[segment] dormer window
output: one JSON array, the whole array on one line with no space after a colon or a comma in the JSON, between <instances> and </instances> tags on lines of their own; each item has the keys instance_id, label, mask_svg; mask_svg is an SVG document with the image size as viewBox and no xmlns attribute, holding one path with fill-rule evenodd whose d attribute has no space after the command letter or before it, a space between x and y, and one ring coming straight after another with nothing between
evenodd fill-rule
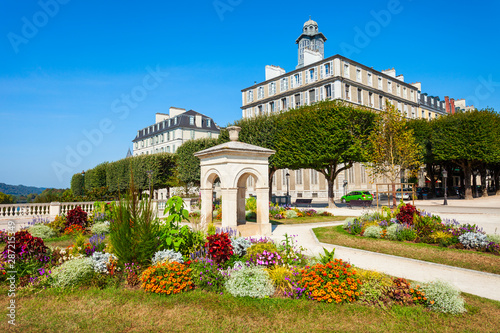
<instances>
[{"instance_id":1,"label":"dormer window","mask_svg":"<svg viewBox=\"0 0 500 333\"><path fill-rule=\"evenodd\" d=\"M190 125L194 125L194 116L190 116L189 119L189 123Z\"/></svg>"}]
</instances>

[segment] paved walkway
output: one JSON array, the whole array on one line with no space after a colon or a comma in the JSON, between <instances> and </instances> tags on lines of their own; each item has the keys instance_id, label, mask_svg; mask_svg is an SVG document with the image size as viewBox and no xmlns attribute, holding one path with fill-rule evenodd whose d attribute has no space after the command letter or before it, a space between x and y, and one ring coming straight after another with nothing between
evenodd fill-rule
<instances>
[{"instance_id":1,"label":"paved walkway","mask_svg":"<svg viewBox=\"0 0 500 333\"><path fill-rule=\"evenodd\" d=\"M395 276L423 282L439 279L449 282L464 292L495 300L500 301L500 275L481 272L411 259L361 250L335 245L320 243L315 236L312 229L317 227L338 225L343 223L337 222L333 223L323 223L292 225L283 225L273 226L272 238L276 240L284 240L284 234L296 235L297 244L305 248L308 255L317 255L323 252L323 247L329 250L335 249L335 257L347 260L360 268L374 270ZM474 200L475 204L469 201L461 200L456 203L457 207L469 207L472 211L464 214L468 214L467 220L472 219L474 224L485 225L489 223L490 214L481 214L479 206L496 208L500 206L500 196L494 199L488 198ZM358 216L364 213L362 209L337 208L332 210L336 216ZM442 201L425 201L426 211L437 213ZM460 222L464 223L463 215L459 213L449 213L450 217L455 218Z\"/></svg>"}]
</instances>

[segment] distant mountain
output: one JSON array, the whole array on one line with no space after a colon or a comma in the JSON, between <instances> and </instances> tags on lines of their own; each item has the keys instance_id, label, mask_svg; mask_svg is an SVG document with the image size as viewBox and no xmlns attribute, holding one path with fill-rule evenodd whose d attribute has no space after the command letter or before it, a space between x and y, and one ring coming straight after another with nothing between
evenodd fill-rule
<instances>
[{"instance_id":1,"label":"distant mountain","mask_svg":"<svg viewBox=\"0 0 500 333\"><path fill-rule=\"evenodd\" d=\"M7 194L18 196L25 196L32 193L38 194L42 193L45 188L34 187L30 186L18 185L9 185L4 183L0 183L0 192Z\"/></svg>"}]
</instances>

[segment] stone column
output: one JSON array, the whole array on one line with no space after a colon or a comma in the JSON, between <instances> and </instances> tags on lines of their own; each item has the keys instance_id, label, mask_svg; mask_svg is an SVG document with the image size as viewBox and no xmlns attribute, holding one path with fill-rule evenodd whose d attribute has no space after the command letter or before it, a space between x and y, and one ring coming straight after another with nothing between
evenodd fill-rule
<instances>
[{"instance_id":1,"label":"stone column","mask_svg":"<svg viewBox=\"0 0 500 333\"><path fill-rule=\"evenodd\" d=\"M237 224L237 200L238 188L227 188L222 190L222 227L230 227L236 230Z\"/></svg>"},{"instance_id":2,"label":"stone column","mask_svg":"<svg viewBox=\"0 0 500 333\"><path fill-rule=\"evenodd\" d=\"M244 187L238 187L237 200L237 223L240 224L244 224L246 221L246 210L245 205L246 201L245 200L246 188Z\"/></svg>"},{"instance_id":3,"label":"stone column","mask_svg":"<svg viewBox=\"0 0 500 333\"><path fill-rule=\"evenodd\" d=\"M60 215L61 209L61 203L59 202L51 202L50 205L49 210L49 214L51 219L56 219L54 218L58 215Z\"/></svg>"},{"instance_id":4,"label":"stone column","mask_svg":"<svg viewBox=\"0 0 500 333\"><path fill-rule=\"evenodd\" d=\"M201 213L200 220L201 226L204 230L205 229L207 228L208 224L212 223L212 188L207 188L209 189L200 189L201 197Z\"/></svg>"},{"instance_id":5,"label":"stone column","mask_svg":"<svg viewBox=\"0 0 500 333\"><path fill-rule=\"evenodd\" d=\"M269 196L268 198L269 188L267 187L263 187L261 188L256 188L257 200L257 222L259 226L260 231L262 235L270 235L272 230L271 225L269 221Z\"/></svg>"}]
</instances>

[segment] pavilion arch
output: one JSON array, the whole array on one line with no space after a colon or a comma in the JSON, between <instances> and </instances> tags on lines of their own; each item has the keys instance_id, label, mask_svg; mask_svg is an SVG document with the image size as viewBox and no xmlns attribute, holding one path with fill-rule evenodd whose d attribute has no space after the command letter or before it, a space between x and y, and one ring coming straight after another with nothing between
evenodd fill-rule
<instances>
[{"instance_id":1,"label":"pavilion arch","mask_svg":"<svg viewBox=\"0 0 500 333\"><path fill-rule=\"evenodd\" d=\"M240 127L233 126L228 128L231 141L194 153L200 160L201 173L200 178L201 206L201 223L205 228L212 220L212 186L215 179L219 177L221 183L222 203L222 227L238 228L242 235L269 235L271 231L271 226L269 222L269 195L268 172L268 159L275 151L237 141ZM251 176L255 179L257 199L257 223L246 223L245 214L246 180Z\"/></svg>"}]
</instances>

